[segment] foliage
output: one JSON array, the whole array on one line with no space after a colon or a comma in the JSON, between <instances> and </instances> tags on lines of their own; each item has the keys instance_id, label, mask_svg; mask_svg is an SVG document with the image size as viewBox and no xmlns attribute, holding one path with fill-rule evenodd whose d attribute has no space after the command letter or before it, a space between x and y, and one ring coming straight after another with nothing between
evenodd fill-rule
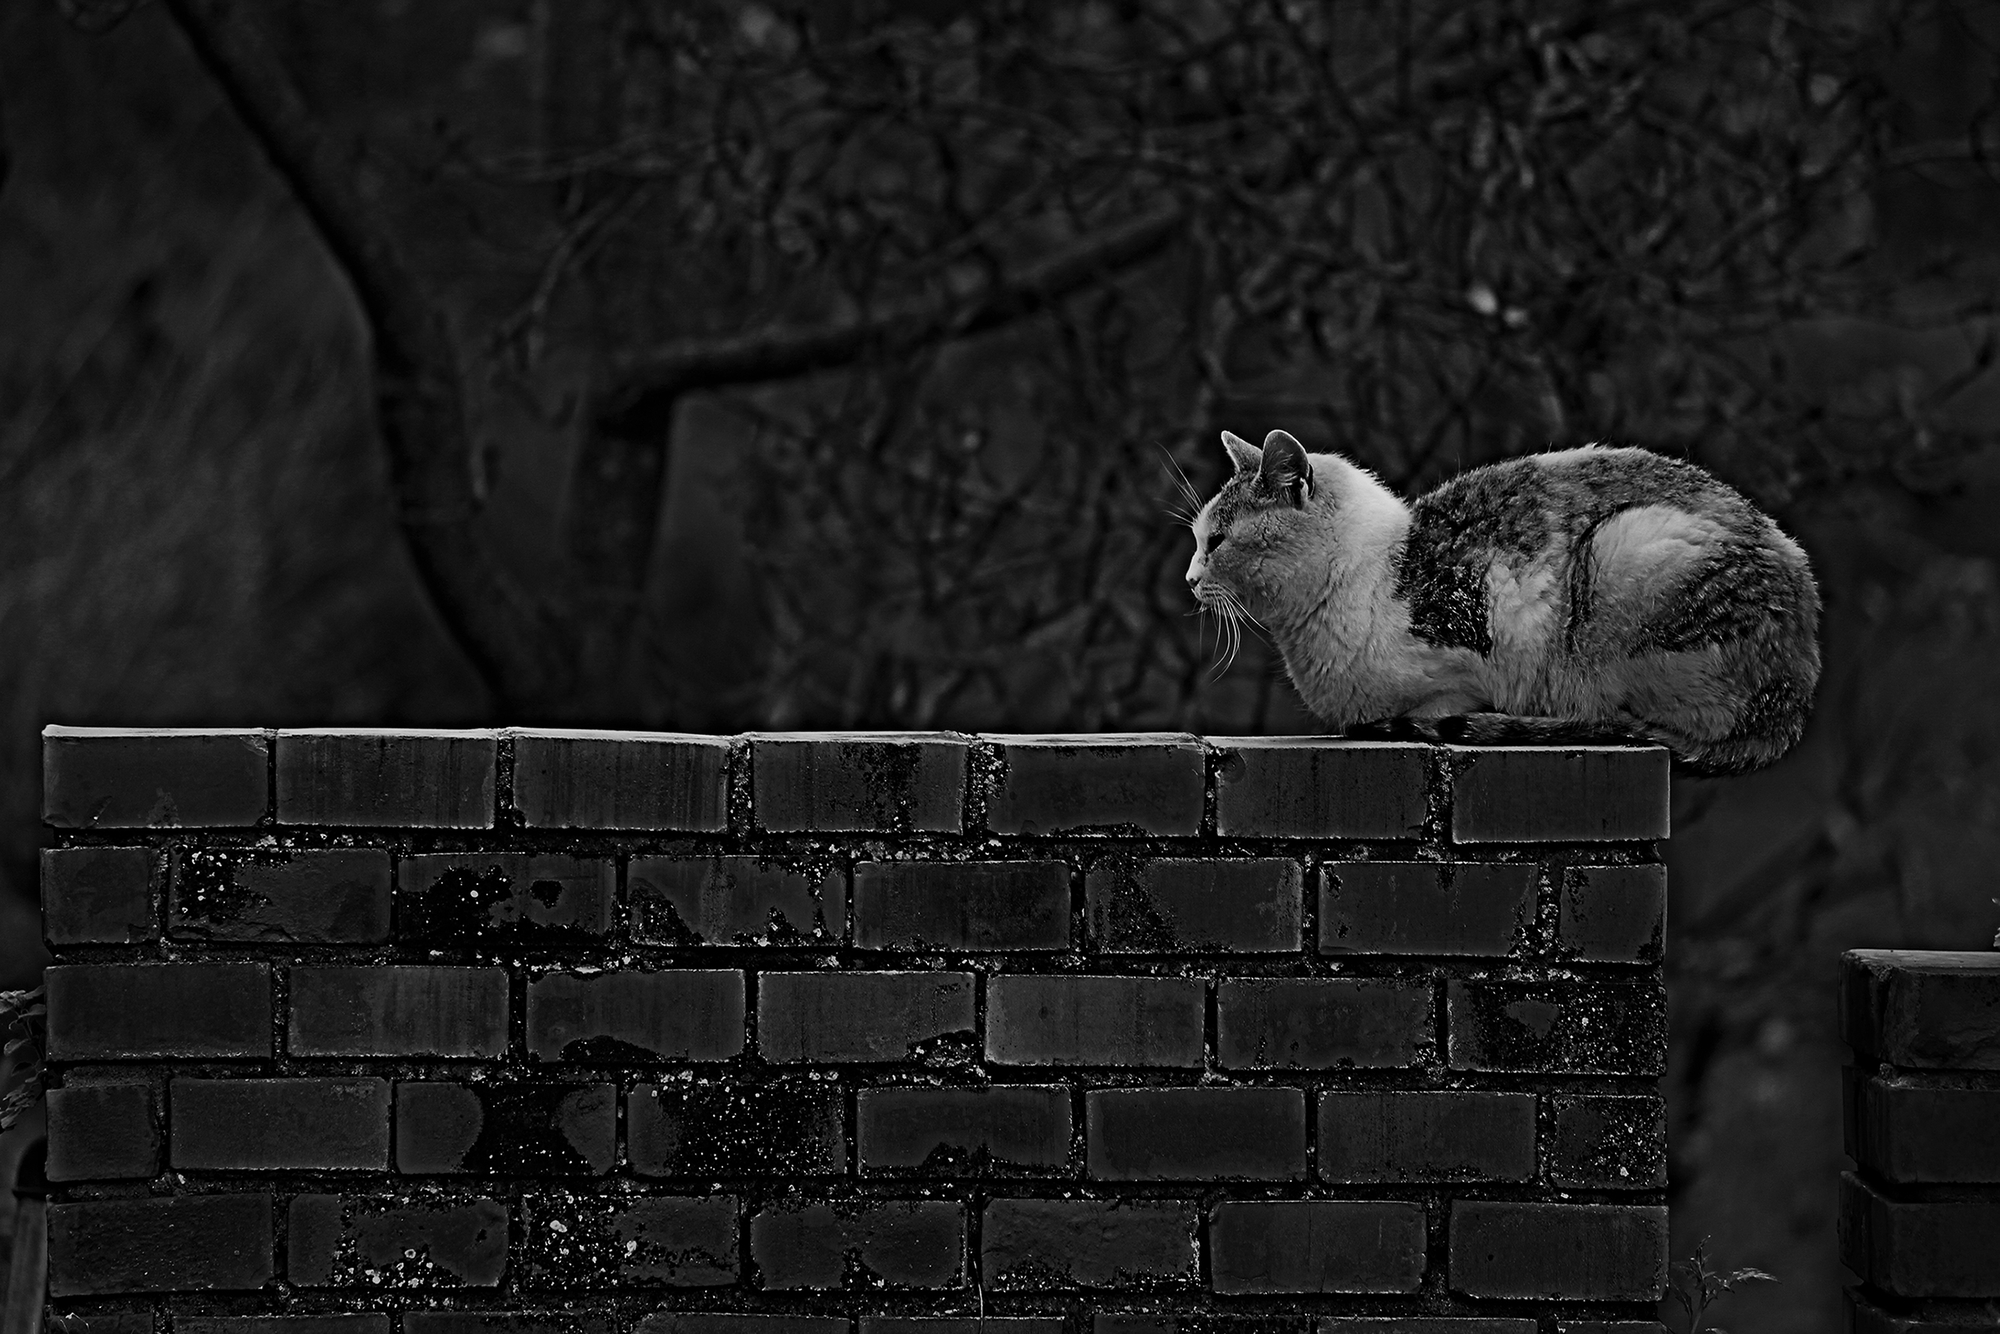
<instances>
[{"instance_id":1,"label":"foliage","mask_svg":"<svg viewBox=\"0 0 2000 1334\"><path fill-rule=\"evenodd\" d=\"M1680 1306L1688 1323L1684 1334L1729 1334L1723 1327L1706 1325L1708 1309L1739 1284L1752 1281L1778 1281L1774 1276L1754 1268L1741 1268L1730 1271L1710 1270L1706 1254L1707 1237L1703 1237L1687 1260L1670 1265L1671 1279L1670 1297Z\"/></svg>"},{"instance_id":2,"label":"foliage","mask_svg":"<svg viewBox=\"0 0 2000 1334\"><path fill-rule=\"evenodd\" d=\"M11 1034L0 1054L0 1062L4 1062L4 1084L0 1084L0 1133L4 1133L39 1100L43 1092L46 1022L46 1000L43 987L30 990L0 991L0 1030Z\"/></svg>"}]
</instances>

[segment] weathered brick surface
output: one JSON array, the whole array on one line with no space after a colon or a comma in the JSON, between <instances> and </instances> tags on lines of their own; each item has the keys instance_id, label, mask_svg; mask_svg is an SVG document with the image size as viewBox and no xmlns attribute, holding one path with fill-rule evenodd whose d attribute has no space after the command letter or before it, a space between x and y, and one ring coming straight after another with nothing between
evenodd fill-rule
<instances>
[{"instance_id":1,"label":"weathered brick surface","mask_svg":"<svg viewBox=\"0 0 2000 1334\"><path fill-rule=\"evenodd\" d=\"M1306 1113L1304 1093L1297 1089L1261 1087L1096 1090L1086 1095L1088 1167L1094 1179L1118 1181L1179 1180L1296 1180L1304 1178L1306 1165Z\"/></svg>"},{"instance_id":2,"label":"weathered brick surface","mask_svg":"<svg viewBox=\"0 0 2000 1334\"><path fill-rule=\"evenodd\" d=\"M1572 1189L1664 1189L1667 1184L1665 1103L1656 1096L1598 1095L1559 1095L1552 1098L1552 1131L1546 1170L1551 1184Z\"/></svg>"},{"instance_id":3,"label":"weathered brick surface","mask_svg":"<svg viewBox=\"0 0 2000 1334\"><path fill-rule=\"evenodd\" d=\"M411 730L285 730L277 736L275 761L276 819L283 825L490 829L494 822L498 746L496 733Z\"/></svg>"},{"instance_id":4,"label":"weathered brick surface","mask_svg":"<svg viewBox=\"0 0 2000 1334\"><path fill-rule=\"evenodd\" d=\"M1447 986L1448 1062L1459 1070L1656 1075L1665 1071L1666 997L1658 981L1507 982L1453 980Z\"/></svg>"},{"instance_id":5,"label":"weathered brick surface","mask_svg":"<svg viewBox=\"0 0 2000 1334\"><path fill-rule=\"evenodd\" d=\"M642 943L678 945L838 944L846 936L847 880L840 871L813 874L751 856L696 858L634 856L627 869L631 932Z\"/></svg>"},{"instance_id":6,"label":"weathered brick surface","mask_svg":"<svg viewBox=\"0 0 2000 1334\"><path fill-rule=\"evenodd\" d=\"M1468 1181L1527 1181L1536 1170L1536 1097L1520 1092L1452 1091L1321 1092L1318 1102L1318 1175L1325 1181L1363 1184Z\"/></svg>"},{"instance_id":7,"label":"weathered brick surface","mask_svg":"<svg viewBox=\"0 0 2000 1334\"><path fill-rule=\"evenodd\" d=\"M1669 831L1669 758L1660 748L1606 747L1563 749L1547 747L1450 748L1453 769L1451 837L1457 843L1647 841L1665 838Z\"/></svg>"},{"instance_id":8,"label":"weathered brick surface","mask_svg":"<svg viewBox=\"0 0 2000 1334\"><path fill-rule=\"evenodd\" d=\"M1072 1115L1067 1085L1003 1085L980 1088L907 1087L862 1090L857 1097L857 1137L860 1168L866 1171L911 1171L928 1175L959 1176L1015 1171L1052 1172L1065 1168L1070 1148Z\"/></svg>"},{"instance_id":9,"label":"weathered brick surface","mask_svg":"<svg viewBox=\"0 0 2000 1334\"><path fill-rule=\"evenodd\" d=\"M2000 1183L2000 1087L1978 1075L1942 1074L1873 1076L1860 1081L1853 1091L1856 1112L1847 1125L1847 1151L1867 1175L1891 1183Z\"/></svg>"},{"instance_id":10,"label":"weathered brick surface","mask_svg":"<svg viewBox=\"0 0 2000 1334\"><path fill-rule=\"evenodd\" d=\"M758 980L758 1046L765 1059L778 1063L886 1062L908 1060L921 1048L953 1034L971 1034L975 1028L974 980L971 974L954 972L825 972L766 972Z\"/></svg>"},{"instance_id":11,"label":"weathered brick surface","mask_svg":"<svg viewBox=\"0 0 2000 1334\"><path fill-rule=\"evenodd\" d=\"M159 934L152 907L156 859L149 849L137 847L83 847L41 850L40 859L44 936L54 948L83 944L123 944L151 939Z\"/></svg>"},{"instance_id":12,"label":"weathered brick surface","mask_svg":"<svg viewBox=\"0 0 2000 1334\"><path fill-rule=\"evenodd\" d=\"M307 944L371 944L386 941L390 934L391 872L389 853L379 849L226 852L181 848L172 857L168 909L169 933L177 938L223 942L291 942Z\"/></svg>"},{"instance_id":13,"label":"weathered brick surface","mask_svg":"<svg viewBox=\"0 0 2000 1334\"><path fill-rule=\"evenodd\" d=\"M1588 962L1655 962L1663 957L1667 901L1666 868L1658 864L1610 866L1572 866L1561 878L1557 948L1560 955Z\"/></svg>"},{"instance_id":14,"label":"weathered brick surface","mask_svg":"<svg viewBox=\"0 0 2000 1334\"><path fill-rule=\"evenodd\" d=\"M92 1080L50 1089L46 1095L47 1143L46 1175L51 1182L149 1178L159 1170L163 1143L158 1092L150 1082Z\"/></svg>"},{"instance_id":15,"label":"weathered brick surface","mask_svg":"<svg viewBox=\"0 0 2000 1334\"><path fill-rule=\"evenodd\" d=\"M1853 1173L1846 1173L1841 1184L1839 1228L1841 1262L1875 1290L1906 1298L2000 1298L2000 1199L1989 1194L1977 1199L1898 1200Z\"/></svg>"},{"instance_id":16,"label":"weathered brick surface","mask_svg":"<svg viewBox=\"0 0 2000 1334\"><path fill-rule=\"evenodd\" d=\"M46 971L49 1058L58 1061L155 1059L160 1058L268 1058L272 1053L271 970L265 963L150 963L53 966Z\"/></svg>"},{"instance_id":17,"label":"weathered brick surface","mask_svg":"<svg viewBox=\"0 0 2000 1334\"><path fill-rule=\"evenodd\" d=\"M1300 864L1290 859L1162 858L1142 861L1128 857L1099 858L1086 877L1087 913L1095 948L1112 953L1293 952L1301 945L1303 875Z\"/></svg>"},{"instance_id":18,"label":"weathered brick surface","mask_svg":"<svg viewBox=\"0 0 2000 1334\"><path fill-rule=\"evenodd\" d=\"M186 1196L152 1199L101 1199L48 1205L48 1293L53 1298L131 1293L259 1289L273 1278L274 1200L268 1190L235 1194Z\"/></svg>"},{"instance_id":19,"label":"weathered brick surface","mask_svg":"<svg viewBox=\"0 0 2000 1334\"><path fill-rule=\"evenodd\" d=\"M1191 1067L1201 1065L1204 985L1198 977L992 976L987 985L986 1059L1004 1065L1050 1065L1164 1067Z\"/></svg>"},{"instance_id":20,"label":"weathered brick surface","mask_svg":"<svg viewBox=\"0 0 2000 1334\"><path fill-rule=\"evenodd\" d=\"M750 1247L762 1287L769 1290L837 1289L847 1285L912 1289L940 1289L962 1286L965 1280L965 1216L960 1203L937 1200L893 1200L775 1207L760 1211L749 1222Z\"/></svg>"},{"instance_id":21,"label":"weathered brick surface","mask_svg":"<svg viewBox=\"0 0 2000 1334\"><path fill-rule=\"evenodd\" d=\"M509 729L514 759L512 803L527 828L549 828L710 832L726 829L729 742L725 739L705 736L614 732L556 732L534 729Z\"/></svg>"},{"instance_id":22,"label":"weathered brick surface","mask_svg":"<svg viewBox=\"0 0 2000 1334\"><path fill-rule=\"evenodd\" d=\"M296 1056L400 1056L497 1057L506 1050L509 982L505 969L490 967L408 966L299 966L291 969L288 1050Z\"/></svg>"},{"instance_id":23,"label":"weathered brick surface","mask_svg":"<svg viewBox=\"0 0 2000 1334\"><path fill-rule=\"evenodd\" d=\"M628 1153L633 1172L649 1177L819 1177L843 1172L848 1157L841 1090L817 1080L788 1080L752 1085L726 1080L719 1082L638 1084L627 1098Z\"/></svg>"},{"instance_id":24,"label":"weathered brick surface","mask_svg":"<svg viewBox=\"0 0 2000 1334\"><path fill-rule=\"evenodd\" d=\"M1226 837L1242 836L1317 839L1416 839L1427 817L1426 783L1430 748L1420 745L1327 739L1221 737L1209 741L1221 753L1216 792L1217 832Z\"/></svg>"},{"instance_id":25,"label":"weathered brick surface","mask_svg":"<svg viewBox=\"0 0 2000 1334\"><path fill-rule=\"evenodd\" d=\"M1482 955L1503 956L1520 949L1535 915L1536 866L1522 863L1346 862L1323 865L1320 872L1319 951L1328 955L1377 954Z\"/></svg>"},{"instance_id":26,"label":"weathered brick surface","mask_svg":"<svg viewBox=\"0 0 2000 1334\"><path fill-rule=\"evenodd\" d=\"M249 826L266 817L270 802L267 735L256 729L201 730L80 728L49 726L43 731L43 810L45 823L60 829Z\"/></svg>"},{"instance_id":27,"label":"weathered brick surface","mask_svg":"<svg viewBox=\"0 0 2000 1334\"><path fill-rule=\"evenodd\" d=\"M1456 1199L1452 1204L1449 1222L1449 1286L1455 1291L1477 1298L1657 1301L1664 1295L1667 1278L1667 1219L1665 1206L1530 1203Z\"/></svg>"},{"instance_id":28,"label":"weathered brick surface","mask_svg":"<svg viewBox=\"0 0 2000 1334\"><path fill-rule=\"evenodd\" d=\"M510 1210L500 1200L470 1196L417 1197L300 1194L289 1205L285 1277L294 1284L310 1287L381 1288L436 1284L449 1287L486 1288L497 1286L506 1268Z\"/></svg>"},{"instance_id":29,"label":"weathered brick surface","mask_svg":"<svg viewBox=\"0 0 2000 1334\"><path fill-rule=\"evenodd\" d=\"M1908 1069L2000 1070L2000 952L1853 950L1844 954L1841 990L1842 1037L1856 1052Z\"/></svg>"},{"instance_id":30,"label":"weathered brick surface","mask_svg":"<svg viewBox=\"0 0 2000 1334\"><path fill-rule=\"evenodd\" d=\"M496 733L281 734L255 778L254 830L187 823L56 829L43 867L52 948L49 1112L57 1317L133 1334L402 1334L981 1334L1466 1334L1645 1334L1664 1256L1662 872L1652 846L1660 751L1494 751L1311 738L830 736L715 738L531 730ZM1854 1234L1905 1274L1923 1230L1986 1225L1925 1210L1978 1204L1987 1073L1947 1065L1883 1067L1872 1049L1856 1056L1851 1137L1870 1188ZM1956 1059L1983 1018L1977 983L1937 983L1928 964L1854 1002ZM78 741L81 769L130 777L167 752L118 737ZM159 792L197 791L213 740L192 743L190 773L154 772ZM1961 1315L1980 1297L1911 1297Z\"/></svg>"},{"instance_id":31,"label":"weathered brick surface","mask_svg":"<svg viewBox=\"0 0 2000 1334\"><path fill-rule=\"evenodd\" d=\"M171 1138L169 1160L175 1171L383 1170L388 1166L389 1085L386 1079L369 1077L210 1079L177 1077L169 1085Z\"/></svg>"},{"instance_id":32,"label":"weathered brick surface","mask_svg":"<svg viewBox=\"0 0 2000 1334\"><path fill-rule=\"evenodd\" d=\"M406 1174L448 1174L463 1173L552 1176L590 1176L610 1172L616 1155L617 1090L611 1084L558 1082L486 1083L429 1080L397 1082L395 1156L397 1170Z\"/></svg>"},{"instance_id":33,"label":"weathered brick surface","mask_svg":"<svg viewBox=\"0 0 2000 1334\"><path fill-rule=\"evenodd\" d=\"M654 972L618 971L552 973L530 981L527 988L527 1043L530 1053L541 1060L616 1062L656 1060L723 1061L740 1055L744 1046L745 982L739 970L673 969Z\"/></svg>"},{"instance_id":34,"label":"weathered brick surface","mask_svg":"<svg viewBox=\"0 0 2000 1334\"><path fill-rule=\"evenodd\" d=\"M962 829L968 746L963 738L943 734L859 733L855 734L758 735L751 740L754 809L757 827L772 832L845 831L925 833L955 833Z\"/></svg>"},{"instance_id":35,"label":"weathered brick surface","mask_svg":"<svg viewBox=\"0 0 2000 1334\"><path fill-rule=\"evenodd\" d=\"M1411 1201L1237 1201L1217 1205L1210 1218L1211 1282L1216 1292L1236 1294L1316 1293L1408 1293L1420 1288L1426 1264L1425 1207Z\"/></svg>"},{"instance_id":36,"label":"weathered brick surface","mask_svg":"<svg viewBox=\"0 0 2000 1334\"><path fill-rule=\"evenodd\" d=\"M982 1223L981 1260L985 1285L992 1289L1033 1291L1057 1288L1143 1290L1165 1284L1186 1284L1195 1278L1196 1211L1192 1204L1175 1201L1120 1201L1074 1199L996 1199L985 1206Z\"/></svg>"},{"instance_id":37,"label":"weathered brick surface","mask_svg":"<svg viewBox=\"0 0 2000 1334\"><path fill-rule=\"evenodd\" d=\"M614 1292L655 1287L710 1288L734 1284L739 1277L738 1200L729 1195L616 1197L552 1194L526 1204L524 1282L530 1288L603 1290Z\"/></svg>"},{"instance_id":38,"label":"weathered brick surface","mask_svg":"<svg viewBox=\"0 0 2000 1334\"><path fill-rule=\"evenodd\" d=\"M1048 860L973 862L863 862L854 869L854 943L858 948L968 951L1057 950L1070 945L1070 869L1063 861Z\"/></svg>"},{"instance_id":39,"label":"weathered brick surface","mask_svg":"<svg viewBox=\"0 0 2000 1334\"><path fill-rule=\"evenodd\" d=\"M397 939L437 949L504 940L540 943L564 943L604 936L614 924L616 868L612 858L580 858L557 854L536 855L447 853L404 857L398 863Z\"/></svg>"},{"instance_id":40,"label":"weathered brick surface","mask_svg":"<svg viewBox=\"0 0 2000 1334\"><path fill-rule=\"evenodd\" d=\"M1138 736L1000 736L993 739L1003 770L988 803L987 824L996 834L1045 834L1069 831L1120 831L1159 836L1197 834L1203 815L1206 757L1200 742L1179 733Z\"/></svg>"},{"instance_id":41,"label":"weathered brick surface","mask_svg":"<svg viewBox=\"0 0 2000 1334\"><path fill-rule=\"evenodd\" d=\"M1221 981L1217 987L1218 1056L1221 1066L1237 1070L1270 1069L1401 1068L1416 1065L1434 1048L1431 989L1427 979L1238 978Z\"/></svg>"}]
</instances>

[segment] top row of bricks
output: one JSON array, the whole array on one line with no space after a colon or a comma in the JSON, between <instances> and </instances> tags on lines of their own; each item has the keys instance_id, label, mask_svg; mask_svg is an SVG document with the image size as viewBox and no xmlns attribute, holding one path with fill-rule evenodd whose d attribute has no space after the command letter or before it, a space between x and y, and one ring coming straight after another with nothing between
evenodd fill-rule
<instances>
[{"instance_id":1,"label":"top row of bricks","mask_svg":"<svg viewBox=\"0 0 2000 1334\"><path fill-rule=\"evenodd\" d=\"M1453 842L1647 841L1668 834L1668 759L1664 749L1630 747L1514 748L1447 747L1315 737L1198 738L1184 733L1035 736L928 733L797 733L718 737L681 734L535 730L167 730L49 727L44 730L44 817L60 829L285 826L465 829L496 827L716 833L728 829L730 771L748 764L752 822L759 833L1110 834L1408 840L1424 836L1434 769L1448 786ZM511 749L511 793L499 792L502 747ZM1213 826L1203 827L1211 774L1215 792Z\"/></svg>"}]
</instances>

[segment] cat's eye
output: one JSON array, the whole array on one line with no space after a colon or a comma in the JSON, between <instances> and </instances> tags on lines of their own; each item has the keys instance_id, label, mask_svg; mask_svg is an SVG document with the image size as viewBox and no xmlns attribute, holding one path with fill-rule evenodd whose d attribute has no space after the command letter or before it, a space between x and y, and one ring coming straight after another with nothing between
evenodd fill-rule
<instances>
[{"instance_id":1,"label":"cat's eye","mask_svg":"<svg viewBox=\"0 0 2000 1334\"><path fill-rule=\"evenodd\" d=\"M1207 539L1206 550L1212 552L1222 545L1228 539L1228 533L1221 534L1210 534Z\"/></svg>"}]
</instances>

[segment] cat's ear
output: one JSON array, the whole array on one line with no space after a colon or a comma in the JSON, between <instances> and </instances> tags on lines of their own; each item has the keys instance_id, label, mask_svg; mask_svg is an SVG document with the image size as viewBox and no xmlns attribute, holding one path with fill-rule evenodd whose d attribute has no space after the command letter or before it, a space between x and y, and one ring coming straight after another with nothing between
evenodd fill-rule
<instances>
[{"instance_id":1,"label":"cat's ear","mask_svg":"<svg viewBox=\"0 0 2000 1334\"><path fill-rule=\"evenodd\" d=\"M1256 447L1229 431L1225 430L1221 434L1223 443L1236 472L1255 471L1259 468L1261 461L1260 451Z\"/></svg>"},{"instance_id":2,"label":"cat's ear","mask_svg":"<svg viewBox=\"0 0 2000 1334\"><path fill-rule=\"evenodd\" d=\"M1301 507L1314 493L1314 480L1312 464L1302 445L1290 434L1282 430L1274 430L1267 435L1262 451L1259 472L1261 481L1268 490L1285 498L1295 507Z\"/></svg>"}]
</instances>

